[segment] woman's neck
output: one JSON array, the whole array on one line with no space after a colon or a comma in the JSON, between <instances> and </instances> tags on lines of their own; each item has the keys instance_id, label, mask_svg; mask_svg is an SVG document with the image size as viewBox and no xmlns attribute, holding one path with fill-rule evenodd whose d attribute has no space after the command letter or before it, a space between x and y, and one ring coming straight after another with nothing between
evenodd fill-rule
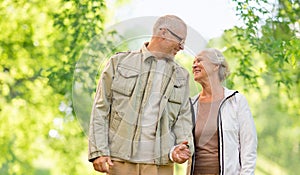
<instances>
[{"instance_id":1,"label":"woman's neck","mask_svg":"<svg viewBox=\"0 0 300 175\"><path fill-rule=\"evenodd\" d=\"M202 83L202 92L201 90L199 100L202 102L210 102L222 99L224 98L224 89L221 83Z\"/></svg>"}]
</instances>

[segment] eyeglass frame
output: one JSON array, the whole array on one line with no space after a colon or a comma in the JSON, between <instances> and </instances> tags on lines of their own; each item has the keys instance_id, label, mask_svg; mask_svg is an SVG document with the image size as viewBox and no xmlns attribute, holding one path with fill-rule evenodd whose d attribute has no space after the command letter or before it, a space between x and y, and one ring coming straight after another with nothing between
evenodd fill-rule
<instances>
[{"instance_id":1,"label":"eyeglass frame","mask_svg":"<svg viewBox=\"0 0 300 175\"><path fill-rule=\"evenodd\" d=\"M180 37L169 29L167 28L165 28L168 32L170 32L173 36L179 40L180 47L181 45L182 47L185 43L185 40L184 39ZM163 29L163 28L160 28L160 30Z\"/></svg>"}]
</instances>

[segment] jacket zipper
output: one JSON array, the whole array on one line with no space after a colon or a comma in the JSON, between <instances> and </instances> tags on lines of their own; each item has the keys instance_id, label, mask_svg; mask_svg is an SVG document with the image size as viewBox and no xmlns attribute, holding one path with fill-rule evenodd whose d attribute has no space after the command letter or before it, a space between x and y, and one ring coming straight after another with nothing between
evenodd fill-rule
<instances>
[{"instance_id":1,"label":"jacket zipper","mask_svg":"<svg viewBox=\"0 0 300 175\"><path fill-rule=\"evenodd\" d=\"M147 87L147 83L150 75L151 69L151 68L153 61L151 61L149 73L148 74L145 83L146 81L144 88L143 86L143 91L142 95L143 94L141 99L139 108L138 115L135 128L134 131L133 139L132 141L134 145L134 140L136 136L137 126L138 128L139 122L138 124L139 119L141 116L141 112L142 108L141 110L143 103L142 105L144 98L145 92ZM143 57L143 53L141 56L141 66L142 68ZM133 145L131 148L131 155L132 157L133 149Z\"/></svg>"},{"instance_id":2,"label":"jacket zipper","mask_svg":"<svg viewBox=\"0 0 300 175\"><path fill-rule=\"evenodd\" d=\"M220 106L218 110L218 118L217 122L218 128L220 134L218 134L218 140L219 144L218 149L219 153L220 167L220 174L223 175L224 175L224 149L223 132L222 121L221 108L224 103L230 98L234 96L239 91L235 91L234 93L224 99L220 105ZM220 157L220 137L221 137L222 147L222 157ZM220 129L219 127L220 125ZM221 165L222 163L222 167ZM221 133L221 136L220 135Z\"/></svg>"}]
</instances>

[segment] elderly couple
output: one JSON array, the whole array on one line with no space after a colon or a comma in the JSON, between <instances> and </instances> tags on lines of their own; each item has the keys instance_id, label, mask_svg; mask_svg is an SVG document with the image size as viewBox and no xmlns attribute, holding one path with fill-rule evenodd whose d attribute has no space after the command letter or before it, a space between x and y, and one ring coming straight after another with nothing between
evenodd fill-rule
<instances>
[{"instance_id":1,"label":"elderly couple","mask_svg":"<svg viewBox=\"0 0 300 175\"><path fill-rule=\"evenodd\" d=\"M188 161L187 175L250 175L255 173L257 141L256 131L254 121L246 99L243 95L236 91L223 87L222 82L229 74L228 65L223 55L219 50L212 48L204 49L194 58L192 68L194 80L202 85L202 89L195 97L189 98L189 73L182 67L174 62L174 57L179 51L184 49L184 44L187 34L187 26L181 19L173 15L159 17L153 27L153 35L150 42L145 43L139 51L118 53L111 57L103 71L97 88L91 116L89 136L89 161L92 162L95 170L111 175L172 175L174 163L183 163Z\"/></svg>"}]
</instances>

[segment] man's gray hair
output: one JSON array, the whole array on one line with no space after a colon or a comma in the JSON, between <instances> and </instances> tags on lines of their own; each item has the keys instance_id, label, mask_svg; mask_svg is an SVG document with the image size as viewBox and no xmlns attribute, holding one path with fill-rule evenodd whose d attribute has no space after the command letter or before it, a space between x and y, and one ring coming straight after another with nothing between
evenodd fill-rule
<instances>
[{"instance_id":1,"label":"man's gray hair","mask_svg":"<svg viewBox=\"0 0 300 175\"><path fill-rule=\"evenodd\" d=\"M155 23L153 27L153 35L158 35L160 29L163 28L167 28L172 31L185 31L185 35L186 35L187 27L186 23L180 18L174 15L166 15L158 18L158 19Z\"/></svg>"}]
</instances>

